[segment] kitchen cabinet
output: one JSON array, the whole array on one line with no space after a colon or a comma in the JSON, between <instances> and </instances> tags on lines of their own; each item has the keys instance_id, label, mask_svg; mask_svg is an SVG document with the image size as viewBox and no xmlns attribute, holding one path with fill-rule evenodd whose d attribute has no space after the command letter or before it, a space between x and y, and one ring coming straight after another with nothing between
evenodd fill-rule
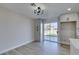
<instances>
[{"instance_id":1,"label":"kitchen cabinet","mask_svg":"<svg viewBox=\"0 0 79 59\"><path fill-rule=\"evenodd\" d=\"M60 39L60 43L69 45L70 44L69 39L70 38L79 38L79 23L78 18L79 20L78 15L77 13L71 13L69 14L65 14L61 16L60 17L60 31L59 29L60 33L60 36L59 34Z\"/></svg>"},{"instance_id":2,"label":"kitchen cabinet","mask_svg":"<svg viewBox=\"0 0 79 59\"><path fill-rule=\"evenodd\" d=\"M60 18L60 22L66 22L77 21L78 19L78 14L64 14L66 15L62 15Z\"/></svg>"},{"instance_id":3,"label":"kitchen cabinet","mask_svg":"<svg viewBox=\"0 0 79 59\"><path fill-rule=\"evenodd\" d=\"M79 39L70 39L70 54L73 55L79 55Z\"/></svg>"}]
</instances>

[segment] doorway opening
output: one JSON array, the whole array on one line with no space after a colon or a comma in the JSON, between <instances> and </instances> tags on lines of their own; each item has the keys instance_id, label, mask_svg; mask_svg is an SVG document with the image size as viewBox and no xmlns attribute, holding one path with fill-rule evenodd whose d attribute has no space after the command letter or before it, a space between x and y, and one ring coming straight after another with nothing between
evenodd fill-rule
<instances>
[{"instance_id":1,"label":"doorway opening","mask_svg":"<svg viewBox=\"0 0 79 59\"><path fill-rule=\"evenodd\" d=\"M58 29L57 31L58 27L58 26L57 22L54 22L50 23L45 23L44 26L44 41L49 41L54 42L58 42L58 37L57 33Z\"/></svg>"}]
</instances>

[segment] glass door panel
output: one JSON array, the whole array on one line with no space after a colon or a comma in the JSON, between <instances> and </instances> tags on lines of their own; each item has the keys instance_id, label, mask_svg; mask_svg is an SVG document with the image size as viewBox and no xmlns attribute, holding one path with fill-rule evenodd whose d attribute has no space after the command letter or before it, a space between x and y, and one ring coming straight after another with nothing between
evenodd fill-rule
<instances>
[{"instance_id":1,"label":"glass door panel","mask_svg":"<svg viewBox=\"0 0 79 59\"><path fill-rule=\"evenodd\" d=\"M55 23L48 23L44 24L44 40L52 41L56 41L57 43L57 29L58 25L57 27L57 22L53 22Z\"/></svg>"}]
</instances>

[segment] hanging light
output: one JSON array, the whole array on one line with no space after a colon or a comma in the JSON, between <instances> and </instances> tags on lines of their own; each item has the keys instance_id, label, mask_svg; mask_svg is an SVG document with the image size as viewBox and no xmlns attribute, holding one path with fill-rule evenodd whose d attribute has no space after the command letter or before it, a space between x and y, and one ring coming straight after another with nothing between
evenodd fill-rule
<instances>
[{"instance_id":1,"label":"hanging light","mask_svg":"<svg viewBox=\"0 0 79 59\"><path fill-rule=\"evenodd\" d=\"M39 6L38 6L34 3L32 3L31 6L35 7L34 12L35 15L42 15L44 13L44 9L43 11L42 8Z\"/></svg>"}]
</instances>

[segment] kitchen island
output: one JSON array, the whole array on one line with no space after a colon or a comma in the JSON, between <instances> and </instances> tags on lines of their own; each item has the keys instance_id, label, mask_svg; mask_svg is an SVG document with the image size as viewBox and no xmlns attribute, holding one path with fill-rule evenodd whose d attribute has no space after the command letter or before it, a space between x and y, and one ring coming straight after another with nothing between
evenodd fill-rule
<instances>
[{"instance_id":1,"label":"kitchen island","mask_svg":"<svg viewBox=\"0 0 79 59\"><path fill-rule=\"evenodd\" d=\"M79 55L79 39L70 39L70 54L73 55Z\"/></svg>"}]
</instances>

